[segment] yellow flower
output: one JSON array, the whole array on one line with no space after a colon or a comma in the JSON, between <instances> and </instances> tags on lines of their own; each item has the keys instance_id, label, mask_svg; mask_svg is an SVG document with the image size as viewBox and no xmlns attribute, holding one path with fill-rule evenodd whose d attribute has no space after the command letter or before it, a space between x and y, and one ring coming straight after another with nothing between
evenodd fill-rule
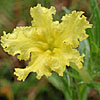
<instances>
[{"instance_id":1,"label":"yellow flower","mask_svg":"<svg viewBox=\"0 0 100 100\"><path fill-rule=\"evenodd\" d=\"M14 73L17 77L18 75L18 80L22 80L24 81L30 72L36 72L37 74L37 78L39 79L44 75L48 77L49 75L50 77L53 71L57 72L60 76L63 76L63 72L64 72L66 68L66 64L68 66L70 66L71 61L72 62L77 65L78 68L82 68L82 64L84 55L82 56L80 56L79 50L78 52L76 48L79 46L79 41L81 41L87 38L88 36L86 33L85 29L87 28L91 28L93 26L85 19L87 18L83 15L83 12L79 11L80 12L73 11L72 14L67 14L63 17L62 18L62 22L60 23L57 21L53 21L52 14L53 16L56 12L56 11L54 7L52 7L50 9L43 7L39 4L36 7L32 8L31 7L30 13L33 19L32 22L32 26L22 27L18 27L11 33L6 34L4 31L4 36L1 37L1 44L5 51L12 55L14 56L17 55L17 58L20 60L26 60L24 61L31 59L31 60L26 68L20 69L22 68L16 68Z\"/></svg>"}]
</instances>

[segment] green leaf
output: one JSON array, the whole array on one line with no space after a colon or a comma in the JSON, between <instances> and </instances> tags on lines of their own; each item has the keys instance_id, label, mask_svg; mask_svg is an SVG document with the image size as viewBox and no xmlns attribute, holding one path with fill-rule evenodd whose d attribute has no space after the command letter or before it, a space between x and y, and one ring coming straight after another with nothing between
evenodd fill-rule
<instances>
[{"instance_id":1,"label":"green leaf","mask_svg":"<svg viewBox=\"0 0 100 100\"><path fill-rule=\"evenodd\" d=\"M74 69L71 69L64 72L69 75L69 76L78 80L81 80L81 78L78 72Z\"/></svg>"},{"instance_id":2,"label":"green leaf","mask_svg":"<svg viewBox=\"0 0 100 100\"><path fill-rule=\"evenodd\" d=\"M91 49L93 54L98 54L99 50L98 46L94 43L96 42L91 42Z\"/></svg>"},{"instance_id":3,"label":"green leaf","mask_svg":"<svg viewBox=\"0 0 100 100\"><path fill-rule=\"evenodd\" d=\"M82 56L82 54L85 54L86 55L84 59L84 66L87 67L88 67L88 63L90 58L90 47L88 41L89 40L85 40L81 42L80 43L79 50Z\"/></svg>"},{"instance_id":4,"label":"green leaf","mask_svg":"<svg viewBox=\"0 0 100 100\"><path fill-rule=\"evenodd\" d=\"M58 76L56 73L52 73L54 74L48 78L49 82L58 89L60 90L64 93L65 99L66 100L72 100L72 96L71 92L72 90L68 85L68 83L66 75L65 75L62 77Z\"/></svg>"},{"instance_id":5,"label":"green leaf","mask_svg":"<svg viewBox=\"0 0 100 100\"><path fill-rule=\"evenodd\" d=\"M53 75L48 78L48 79L50 82L50 84L51 82L53 86L54 86L58 89L62 91L64 91L64 84L61 79L60 77L55 74L53 74Z\"/></svg>"}]
</instances>

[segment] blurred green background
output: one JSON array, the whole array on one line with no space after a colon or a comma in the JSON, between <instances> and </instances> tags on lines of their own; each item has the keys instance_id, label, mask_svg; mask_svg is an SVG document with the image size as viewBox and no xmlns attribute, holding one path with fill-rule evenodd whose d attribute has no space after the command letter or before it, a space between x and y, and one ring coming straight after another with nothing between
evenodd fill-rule
<instances>
[{"instance_id":1,"label":"blurred green background","mask_svg":"<svg viewBox=\"0 0 100 100\"><path fill-rule=\"evenodd\" d=\"M85 15L89 21L89 22L93 24L93 28L91 29L86 29L88 35L89 33L89 38L80 43L80 47L78 48L81 54L84 53L86 54L85 60L84 67L87 73L85 74L79 75L80 72L78 72L75 70L70 68L65 72L63 77L59 77L55 72L50 78L43 77L39 80L36 79L36 73L31 73L25 81L26 82L20 82L16 80L16 76L13 75L14 69L16 67L24 67L26 66L28 62L20 61L15 57L9 55L3 51L2 47L0 47L0 100L100 100L100 95L99 97L100 89L100 9L100 0L0 0L0 35L1 37L3 35L3 31L10 32L17 26L20 26L31 25L31 21L32 19L30 15L30 7L34 7L35 6L39 3L48 8L52 5L56 7L57 13L54 17L54 20L59 20L60 22L63 15L71 13L71 11L75 10L79 11L81 10L85 12L84 16ZM89 77L94 81L89 81L88 75L89 73ZM69 80L70 77L70 82Z\"/></svg>"}]
</instances>

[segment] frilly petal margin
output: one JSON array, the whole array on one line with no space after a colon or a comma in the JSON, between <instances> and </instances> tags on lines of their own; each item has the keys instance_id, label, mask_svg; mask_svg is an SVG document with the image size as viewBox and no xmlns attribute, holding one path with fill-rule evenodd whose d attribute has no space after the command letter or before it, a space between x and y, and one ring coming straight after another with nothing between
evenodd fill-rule
<instances>
[{"instance_id":1,"label":"frilly petal margin","mask_svg":"<svg viewBox=\"0 0 100 100\"><path fill-rule=\"evenodd\" d=\"M5 31L3 36L1 36L1 44L5 52L9 52L7 53L14 56L17 55L17 58L20 60L28 60L30 57L30 53L33 52L41 52L41 50L35 46L37 44L31 39L33 38L30 38L34 33L35 32L33 28L29 27L18 27L15 29L14 30L12 34L10 33L6 34L6 33ZM28 31L28 35L27 33Z\"/></svg>"},{"instance_id":2,"label":"frilly petal margin","mask_svg":"<svg viewBox=\"0 0 100 100\"><path fill-rule=\"evenodd\" d=\"M14 76L15 74L18 78L16 79L21 81L22 80L23 80L23 82L31 71L30 68L20 69L22 68L15 68Z\"/></svg>"},{"instance_id":3,"label":"frilly petal margin","mask_svg":"<svg viewBox=\"0 0 100 100\"><path fill-rule=\"evenodd\" d=\"M35 7L30 9L30 13L33 19L32 24L32 26L44 29L45 28L50 28L50 26L52 22L53 19L52 14L53 16L56 12L55 7L51 6L51 8L49 9L41 6L41 4L39 4Z\"/></svg>"},{"instance_id":4,"label":"frilly petal margin","mask_svg":"<svg viewBox=\"0 0 100 100\"><path fill-rule=\"evenodd\" d=\"M85 13L82 11L77 11L79 12L73 11L72 14L66 14L66 15L62 17L62 21L60 25L61 28L62 26L62 32L61 36L59 36L62 41L64 40L65 42L73 46L73 48L77 48L79 45L79 39L81 41L87 38L88 36L86 33L86 29L89 28L93 27L91 26L93 25L88 23L90 22L87 21L85 16L81 14Z\"/></svg>"}]
</instances>

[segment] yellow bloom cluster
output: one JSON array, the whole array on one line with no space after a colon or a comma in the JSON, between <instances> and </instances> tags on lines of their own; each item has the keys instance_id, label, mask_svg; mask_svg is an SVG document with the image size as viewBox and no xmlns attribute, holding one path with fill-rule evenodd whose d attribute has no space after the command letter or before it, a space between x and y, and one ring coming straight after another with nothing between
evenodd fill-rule
<instances>
[{"instance_id":1,"label":"yellow bloom cluster","mask_svg":"<svg viewBox=\"0 0 100 100\"><path fill-rule=\"evenodd\" d=\"M60 76L63 76L63 72L64 72L66 68L66 64L68 67L72 61L78 68L82 68L82 64L84 55L80 56L79 50L78 52L76 48L79 46L79 41L81 41L87 38L88 36L86 33L85 29L90 28L93 26L87 21L85 16L84 16L82 11L77 12L75 11L72 12L72 14L66 14L66 15L62 17L62 21L60 24L59 21L53 21L53 19L52 15L55 15L56 11L54 7L51 7L50 9L43 7L39 4L35 7L30 9L30 13L33 19L32 22L32 26L22 27L18 27L11 33L6 34L4 31L4 36L1 37L1 44L5 52L9 52L7 53L14 56L17 55L18 60L26 60L24 61L31 59L27 67L25 68L16 68L14 73L17 77L18 75L18 80L22 80L24 81L30 72L36 72L37 74L37 78L39 79L44 75L48 77L49 75L50 77L53 71L57 72Z\"/></svg>"}]
</instances>

